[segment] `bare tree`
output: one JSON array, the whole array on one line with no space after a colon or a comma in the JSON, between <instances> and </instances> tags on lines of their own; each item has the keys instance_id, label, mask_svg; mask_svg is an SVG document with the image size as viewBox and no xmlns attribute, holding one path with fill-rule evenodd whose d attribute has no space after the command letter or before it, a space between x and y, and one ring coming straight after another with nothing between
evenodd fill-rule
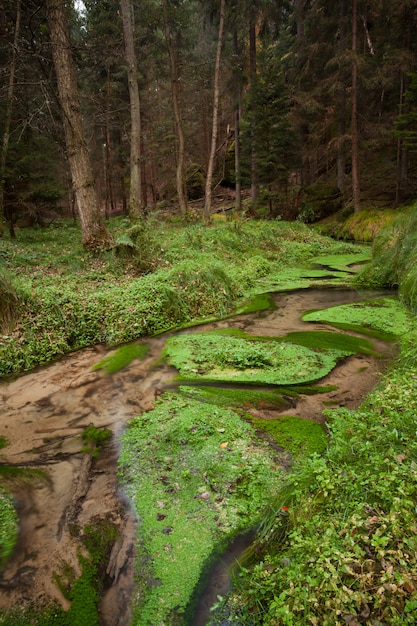
<instances>
[{"instance_id":1,"label":"bare tree","mask_svg":"<svg viewBox=\"0 0 417 626\"><path fill-rule=\"evenodd\" d=\"M130 189L129 214L131 219L135 220L140 217L142 210L142 188L141 153L141 118L139 89L137 77L137 63L134 42L134 12L132 0L120 0L124 37L130 104L131 126L130 167Z\"/></svg>"},{"instance_id":2,"label":"bare tree","mask_svg":"<svg viewBox=\"0 0 417 626\"><path fill-rule=\"evenodd\" d=\"M57 81L59 100L62 112L67 152L72 180L80 217L82 233L82 242L85 247L92 250L110 245L112 241L111 236L105 226L99 207L87 144L84 134L78 89L73 58L70 46L67 15L67 3L59 0L46 0L53 59Z\"/></svg>"},{"instance_id":3,"label":"bare tree","mask_svg":"<svg viewBox=\"0 0 417 626\"><path fill-rule=\"evenodd\" d=\"M221 0L220 9L220 17L217 44L214 79L214 96L213 109L212 130L210 156L209 157L205 193L204 218L206 222L209 220L211 210L212 198L212 183L217 142L218 130L218 118L220 94L220 73L221 55L223 39L223 35L225 16L225 0Z\"/></svg>"}]
</instances>

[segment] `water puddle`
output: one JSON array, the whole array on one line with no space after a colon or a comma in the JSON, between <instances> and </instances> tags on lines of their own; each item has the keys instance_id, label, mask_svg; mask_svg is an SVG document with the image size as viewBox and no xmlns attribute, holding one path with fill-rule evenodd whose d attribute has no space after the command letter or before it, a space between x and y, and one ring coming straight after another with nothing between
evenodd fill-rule
<instances>
[{"instance_id":1,"label":"water puddle","mask_svg":"<svg viewBox=\"0 0 417 626\"><path fill-rule=\"evenodd\" d=\"M118 487L117 474L118 439L129 419L152 408L156 397L167 387L171 386L176 370L158 362L166 339L170 334L144 340L149 348L144 360L135 360L122 370L111 375L92 368L110 352L101 346L74 353L57 362L0 385L2 405L0 417L0 434L8 440L8 446L1 451L1 463L45 470L47 479L34 482L31 486L19 483L14 490L20 521L19 541L13 556L0 576L0 610L6 610L33 602L37 605L55 598L65 609L70 606L55 581L55 575L69 565L78 576L80 572L78 557L82 529L98 520L108 519L120 529L120 536L113 547L107 565L105 587L100 608L100 623L104 626L127 626L131 621L129 599L133 590L134 556L137 530L128 505ZM335 289L320 289L273 295L277 309L249 314L188 329L186 333L225 328L237 328L255 336L282 336L291 331L335 329L319 323L304 324L300 318L305 311L381 297L388 294ZM332 386L332 390L318 395L302 395L278 412L323 422L322 409L335 405L355 408L376 383L380 373L392 357L395 347L378 340L372 340L379 357L359 354L345 359L319 384ZM97 459L83 452L82 431L90 425L111 429L112 442ZM205 624L208 609L222 590L220 583L223 573L217 573L206 586L196 614L195 626ZM277 416L276 408L254 409L255 417ZM226 587L231 583L226 575L223 582ZM229 556L224 556L227 570Z\"/></svg>"}]
</instances>

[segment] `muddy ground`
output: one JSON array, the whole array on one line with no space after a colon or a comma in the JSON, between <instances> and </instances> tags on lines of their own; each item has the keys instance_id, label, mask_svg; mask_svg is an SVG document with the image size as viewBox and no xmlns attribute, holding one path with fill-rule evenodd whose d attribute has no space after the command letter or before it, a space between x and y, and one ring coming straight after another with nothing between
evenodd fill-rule
<instances>
[{"instance_id":1,"label":"muddy ground","mask_svg":"<svg viewBox=\"0 0 417 626\"><path fill-rule=\"evenodd\" d=\"M155 366L164 343L164 336L144 341L151 348L143 361L135 361L118 373L108 376L101 370L93 371L92 367L109 353L101 346L74 353L55 363L0 385L0 434L8 440L8 446L0 452L2 463L45 470L47 478L29 485L16 486L14 490L20 521L19 541L13 556L0 576L0 609L5 610L34 602L37 606L54 599L67 609L68 603L55 582L55 575L61 573L65 565L70 565L76 573L80 573L77 555L81 545L80 538L74 531L98 519L109 518L120 527L120 539L113 548L107 567L107 588L102 600L100 611L102 626L128 626L131 620L129 601L133 588L133 574L136 528L129 506L118 486L116 469L119 437L129 419L153 406L156 397L171 380L175 370L163 365ZM392 352L385 344L377 342L376 348L386 355L380 359L360 355L348 358L320 383L338 386L338 390L314 396L302 396L296 406L283 412L323 422L323 408L340 405L355 409L367 392L374 387ZM198 327L197 331L229 326L238 327L253 335L282 335L295 330L306 330L306 325L299 320L302 311L360 299L354 291L311 290L276 297L278 310L253 314ZM82 450L81 433L90 424L111 429L113 436L111 442L96 460ZM276 413L256 411L257 416L274 417ZM309 324L308 329L323 329L323 325ZM206 601L210 604L210 589ZM213 602L218 592L215 588Z\"/></svg>"}]
</instances>

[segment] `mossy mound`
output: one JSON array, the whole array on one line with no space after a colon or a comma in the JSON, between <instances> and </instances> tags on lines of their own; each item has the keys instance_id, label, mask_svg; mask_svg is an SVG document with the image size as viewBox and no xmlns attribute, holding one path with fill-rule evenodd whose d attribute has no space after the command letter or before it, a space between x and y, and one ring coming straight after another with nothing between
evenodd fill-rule
<instances>
[{"instance_id":1,"label":"mossy mound","mask_svg":"<svg viewBox=\"0 0 417 626\"><path fill-rule=\"evenodd\" d=\"M390 297L366 302L343 305L315 311L307 313L302 317L303 321L310 321L328 323L336 327L353 330L366 334L377 336L387 340L393 340L397 337L400 337L411 328L412 321L411 314L397 298Z\"/></svg>"},{"instance_id":2,"label":"mossy mound","mask_svg":"<svg viewBox=\"0 0 417 626\"><path fill-rule=\"evenodd\" d=\"M123 437L123 447L119 463L120 476L138 517L141 545L138 563L142 563L139 577L142 585L143 601L139 600L133 623L137 626L152 624L183 624L185 611L207 561L216 548L231 537L253 526L266 506L277 494L283 480L283 475L272 452L256 437L254 429L233 411L183 398L173 394L165 394L153 410L133 420Z\"/></svg>"},{"instance_id":3,"label":"mossy mound","mask_svg":"<svg viewBox=\"0 0 417 626\"><path fill-rule=\"evenodd\" d=\"M350 212L349 210L345 209L322 220L316 227L322 234L336 238L361 242L373 242L382 230L393 223L398 216L400 212L399 210L386 209L364 209L357 213Z\"/></svg>"},{"instance_id":4,"label":"mossy mound","mask_svg":"<svg viewBox=\"0 0 417 626\"><path fill-rule=\"evenodd\" d=\"M311 382L320 379L331 371L339 358L346 356L346 352L339 350L329 350L324 353L319 353L300 345L275 341L259 341L224 335L204 333L178 335L167 340L164 355L168 362L180 371L180 378L184 380L202 380L254 384L264 384L287 385Z\"/></svg>"},{"instance_id":5,"label":"mossy mound","mask_svg":"<svg viewBox=\"0 0 417 626\"><path fill-rule=\"evenodd\" d=\"M348 217L344 223L341 230L341 234L343 238L366 242L372 242L383 228L393 223L398 216L398 211L387 209L379 210L373 209L371 210L363 210Z\"/></svg>"},{"instance_id":6,"label":"mossy mound","mask_svg":"<svg viewBox=\"0 0 417 626\"><path fill-rule=\"evenodd\" d=\"M297 457L308 455L315 453L319 454L323 453L328 444L327 436L322 426L316 422L304 419L294 416L284 416L272 420L255 418L250 421L255 427L271 436L277 444L283 447Z\"/></svg>"},{"instance_id":7,"label":"mossy mound","mask_svg":"<svg viewBox=\"0 0 417 626\"><path fill-rule=\"evenodd\" d=\"M340 272L351 272L355 273L351 266L364 263L371 260L372 256L372 252L370 248L362 248L360 253L342 254L344 255L336 254L319 256L312 259L311 263L314 265L324 266Z\"/></svg>"},{"instance_id":8,"label":"mossy mound","mask_svg":"<svg viewBox=\"0 0 417 626\"><path fill-rule=\"evenodd\" d=\"M115 373L127 366L135 359L144 359L149 348L143 344L133 343L122 346L107 356L93 367L93 370L103 369L108 374Z\"/></svg>"},{"instance_id":9,"label":"mossy mound","mask_svg":"<svg viewBox=\"0 0 417 626\"><path fill-rule=\"evenodd\" d=\"M283 394L278 390L269 391L234 388L208 387L192 387L180 386L180 392L195 399L220 406L235 407L247 411L253 408L267 410L282 410L290 406L289 401L283 398Z\"/></svg>"}]
</instances>

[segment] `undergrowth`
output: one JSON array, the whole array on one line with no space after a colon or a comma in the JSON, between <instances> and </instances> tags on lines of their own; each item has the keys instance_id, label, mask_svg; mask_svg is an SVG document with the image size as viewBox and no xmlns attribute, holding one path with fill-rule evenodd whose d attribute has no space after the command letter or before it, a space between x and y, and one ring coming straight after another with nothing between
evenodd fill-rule
<instances>
[{"instance_id":1,"label":"undergrowth","mask_svg":"<svg viewBox=\"0 0 417 626\"><path fill-rule=\"evenodd\" d=\"M125 235L144 252L138 260L137 254L126 255L127 243L121 255L119 247L98 257L89 255L81 247L78 226L61 222L46 229L27 229L18 231L16 240L0 239L0 254L3 261L0 288L12 295L7 310L0 314L4 328L0 340L0 376L28 370L72 351L98 343L113 346L189 323L193 320L210 316L220 317L232 312L239 300L273 288L270 277L283 275L283 271L292 265L303 263L325 251L334 254L357 253L357 248L342 242L335 242L312 231L300 223L252 221L243 224L239 230L227 223L207 227L197 224L189 226L170 226L156 220L139 224L133 232L129 231L125 219L113 219L110 225L117 241ZM304 279L303 287L312 281Z\"/></svg>"},{"instance_id":2,"label":"undergrowth","mask_svg":"<svg viewBox=\"0 0 417 626\"><path fill-rule=\"evenodd\" d=\"M242 567L235 581L236 589L227 600L220 603L211 624L220 624L226 614L230 624L298 625L391 624L415 624L417 616L417 543L416 509L417 495L417 445L415 436L417 404L417 371L416 328L404 339L402 360L389 371L380 385L365 400L359 409L352 411L340 408L327 412L331 443L324 455L307 458L290 477L289 483L282 495L282 501L289 505L290 525L286 539L280 547L271 549L265 544L263 552L250 567Z\"/></svg>"}]
</instances>

